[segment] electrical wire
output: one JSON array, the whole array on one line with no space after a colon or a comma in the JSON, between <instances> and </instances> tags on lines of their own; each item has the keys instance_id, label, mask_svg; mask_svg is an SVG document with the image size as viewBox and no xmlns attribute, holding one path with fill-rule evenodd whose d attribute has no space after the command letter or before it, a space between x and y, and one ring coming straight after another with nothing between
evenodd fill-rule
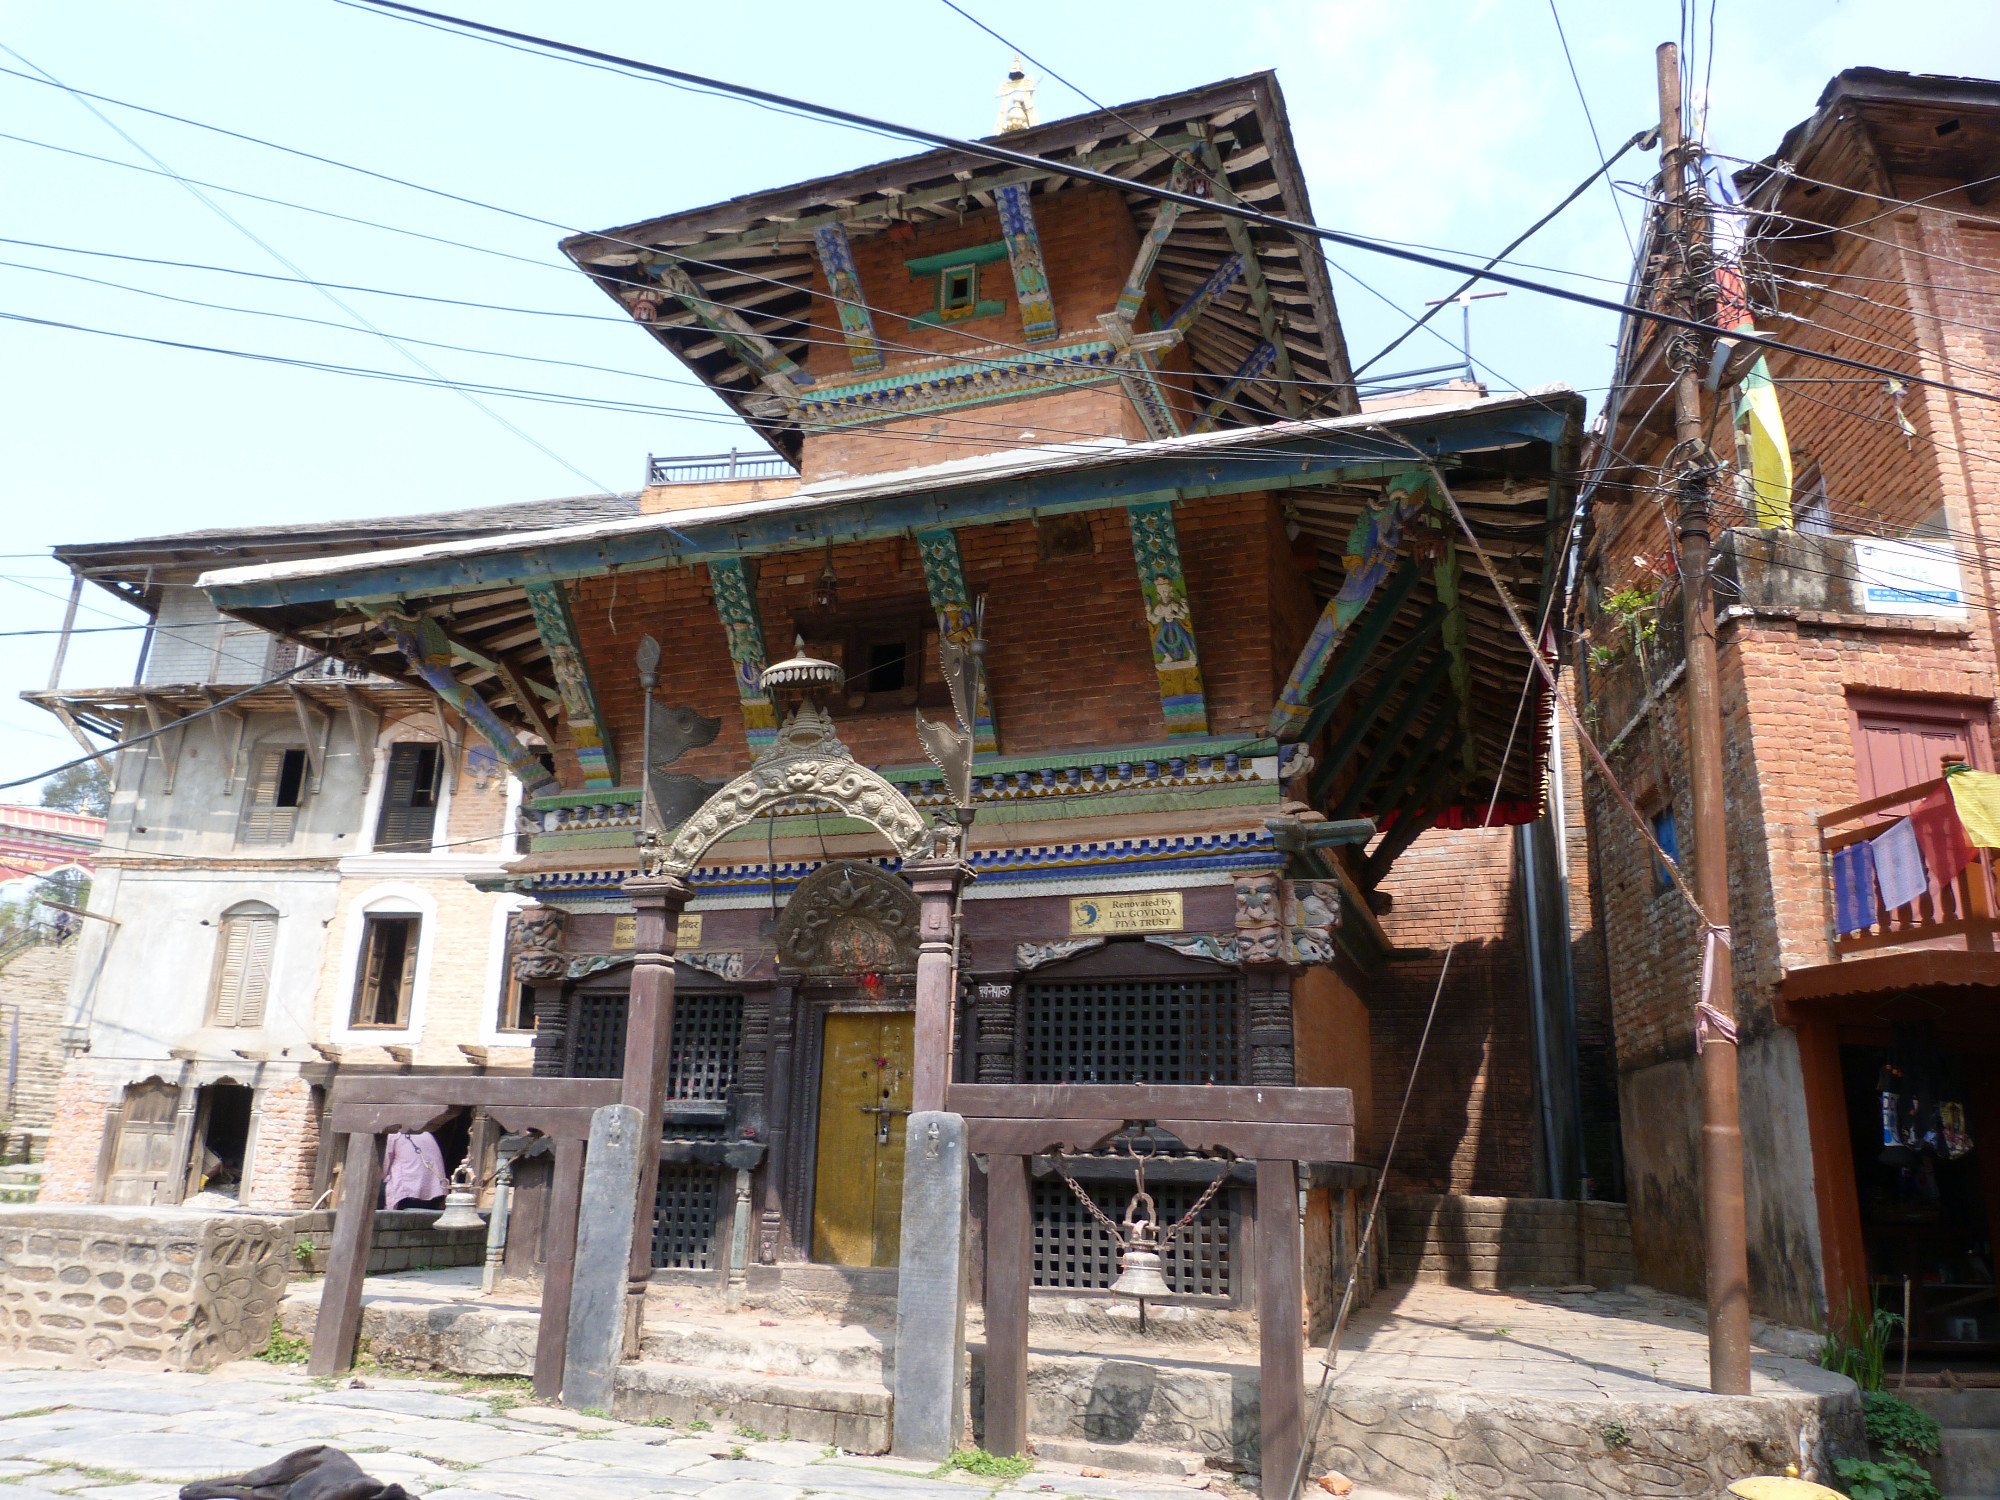
<instances>
[{"instance_id":1,"label":"electrical wire","mask_svg":"<svg viewBox=\"0 0 2000 1500\"><path fill-rule=\"evenodd\" d=\"M1614 158L1607 158L1574 61L1555 0L1549 0L1551 14L1564 58L1586 121L1595 150L1600 162L1600 171L1587 181L1595 180L1595 176L1607 172ZM1622 201L1614 188L1610 190L1614 211L1628 244L1628 249L1636 258L1637 246L1625 215ZM1641 137L1649 132L1640 132Z\"/></svg>"}]
</instances>

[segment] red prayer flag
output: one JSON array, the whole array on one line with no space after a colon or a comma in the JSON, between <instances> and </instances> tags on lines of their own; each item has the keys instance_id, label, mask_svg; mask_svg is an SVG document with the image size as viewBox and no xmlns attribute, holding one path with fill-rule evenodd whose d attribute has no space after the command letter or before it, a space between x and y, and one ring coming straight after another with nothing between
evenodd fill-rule
<instances>
[{"instance_id":1,"label":"red prayer flag","mask_svg":"<svg viewBox=\"0 0 2000 1500\"><path fill-rule=\"evenodd\" d=\"M1973 861L1976 852L1967 838L1948 787L1931 794L1911 815L1911 821L1925 863L1932 878L1941 886L1948 884Z\"/></svg>"}]
</instances>

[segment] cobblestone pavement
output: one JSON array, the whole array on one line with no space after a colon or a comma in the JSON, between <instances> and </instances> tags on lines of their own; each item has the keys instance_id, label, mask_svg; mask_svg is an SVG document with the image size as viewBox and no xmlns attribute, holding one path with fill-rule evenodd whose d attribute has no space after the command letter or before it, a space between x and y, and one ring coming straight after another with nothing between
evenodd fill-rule
<instances>
[{"instance_id":1,"label":"cobblestone pavement","mask_svg":"<svg viewBox=\"0 0 2000 1500\"><path fill-rule=\"evenodd\" d=\"M206 1375L120 1370L88 1372L0 1367L0 1500L173 1500L181 1483L258 1468L299 1447L324 1443L349 1451L369 1474L433 1500L648 1500L655 1496L693 1496L708 1500L798 1500L811 1493L838 1500L1018 1500L1074 1495L1092 1500L1189 1500L1202 1479L1088 1477L1077 1467L1041 1464L1021 1479L984 1478L962 1472L934 1478L934 1466L850 1455L799 1442L769 1440L719 1419L711 1431L622 1423L536 1405L524 1382L429 1381L371 1374L352 1381L312 1380L290 1368L246 1360Z\"/></svg>"}]
</instances>

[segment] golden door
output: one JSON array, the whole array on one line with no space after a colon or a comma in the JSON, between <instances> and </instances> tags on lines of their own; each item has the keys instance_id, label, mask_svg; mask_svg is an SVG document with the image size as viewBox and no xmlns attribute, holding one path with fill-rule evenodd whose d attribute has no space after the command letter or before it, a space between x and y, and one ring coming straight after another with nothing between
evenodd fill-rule
<instances>
[{"instance_id":1,"label":"golden door","mask_svg":"<svg viewBox=\"0 0 2000 1500\"><path fill-rule=\"evenodd\" d=\"M901 1204L906 1120L912 1101L913 1013L829 1013L825 1022L818 1125L812 1258L823 1263L858 1266L892 1266L899 1263Z\"/></svg>"}]
</instances>

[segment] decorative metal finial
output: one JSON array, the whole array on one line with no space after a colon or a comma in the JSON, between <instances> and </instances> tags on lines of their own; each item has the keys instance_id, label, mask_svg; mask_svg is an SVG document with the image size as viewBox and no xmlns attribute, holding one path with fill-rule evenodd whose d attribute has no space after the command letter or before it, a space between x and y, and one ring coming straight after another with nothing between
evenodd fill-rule
<instances>
[{"instance_id":1,"label":"decorative metal finial","mask_svg":"<svg viewBox=\"0 0 2000 1500\"><path fill-rule=\"evenodd\" d=\"M641 687L650 694L658 685L658 667L662 654L660 643L649 634L645 634L636 652L635 661Z\"/></svg>"}]
</instances>

